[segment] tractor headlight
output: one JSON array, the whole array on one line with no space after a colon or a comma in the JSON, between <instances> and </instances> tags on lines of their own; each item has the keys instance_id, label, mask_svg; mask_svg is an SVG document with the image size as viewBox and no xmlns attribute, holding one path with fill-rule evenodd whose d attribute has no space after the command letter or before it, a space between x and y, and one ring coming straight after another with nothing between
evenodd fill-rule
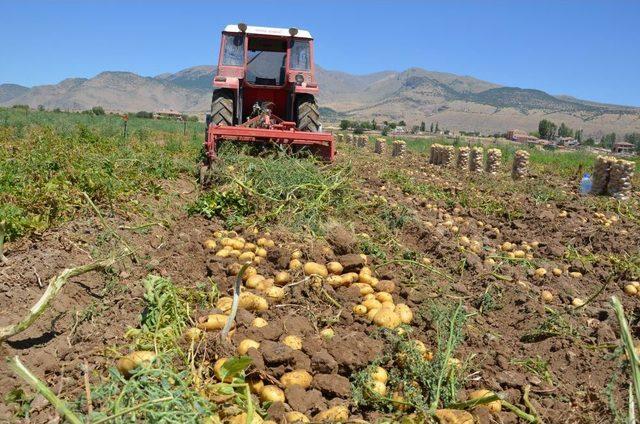
<instances>
[{"instance_id":1,"label":"tractor headlight","mask_svg":"<svg viewBox=\"0 0 640 424\"><path fill-rule=\"evenodd\" d=\"M304 81L304 76L302 74L299 74L295 75L295 82L299 85L303 83Z\"/></svg>"}]
</instances>

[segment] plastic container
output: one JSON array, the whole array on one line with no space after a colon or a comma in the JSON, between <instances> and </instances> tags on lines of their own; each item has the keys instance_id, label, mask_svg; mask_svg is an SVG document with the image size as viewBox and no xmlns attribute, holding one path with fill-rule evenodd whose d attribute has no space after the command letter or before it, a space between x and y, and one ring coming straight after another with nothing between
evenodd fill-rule
<instances>
[{"instance_id":1,"label":"plastic container","mask_svg":"<svg viewBox=\"0 0 640 424\"><path fill-rule=\"evenodd\" d=\"M582 178L580 182L580 193L584 195L589 194L591 191L593 182L592 181L591 175L589 173L585 173Z\"/></svg>"}]
</instances>

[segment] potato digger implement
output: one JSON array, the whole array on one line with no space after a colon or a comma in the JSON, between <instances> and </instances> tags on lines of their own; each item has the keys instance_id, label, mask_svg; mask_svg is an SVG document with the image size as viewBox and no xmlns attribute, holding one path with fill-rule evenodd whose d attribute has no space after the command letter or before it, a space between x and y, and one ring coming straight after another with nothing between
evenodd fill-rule
<instances>
[{"instance_id":1,"label":"potato digger implement","mask_svg":"<svg viewBox=\"0 0 640 424\"><path fill-rule=\"evenodd\" d=\"M291 28L287 29L249 26L245 24L227 25L222 33L217 72L213 80L214 86L211 109L206 119L207 127L204 146L204 168L210 168L216 159L219 146L222 142L229 141L262 145L280 145L292 152L306 150L328 161L334 160L335 146L332 134L324 132L320 123L319 109L314 96L320 91L315 78L313 55L313 39L308 31Z\"/></svg>"}]
</instances>

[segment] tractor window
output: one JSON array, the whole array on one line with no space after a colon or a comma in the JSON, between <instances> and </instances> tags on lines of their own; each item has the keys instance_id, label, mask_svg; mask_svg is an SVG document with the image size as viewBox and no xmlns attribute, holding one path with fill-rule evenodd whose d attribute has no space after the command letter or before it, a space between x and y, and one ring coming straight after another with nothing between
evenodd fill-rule
<instances>
[{"instance_id":1,"label":"tractor window","mask_svg":"<svg viewBox=\"0 0 640 424\"><path fill-rule=\"evenodd\" d=\"M247 80L250 84L261 85L270 85L277 86L284 85L285 81L285 63L287 47L287 40L266 38L249 38L246 76Z\"/></svg>"},{"instance_id":2,"label":"tractor window","mask_svg":"<svg viewBox=\"0 0 640 424\"><path fill-rule=\"evenodd\" d=\"M225 34L224 52L223 59L223 65L230 66L243 66L244 62L244 36L236 34Z\"/></svg>"},{"instance_id":3,"label":"tractor window","mask_svg":"<svg viewBox=\"0 0 640 424\"><path fill-rule=\"evenodd\" d=\"M293 40L291 45L291 49L290 64L291 69L307 71L311 70L310 69L310 45L308 40Z\"/></svg>"}]
</instances>

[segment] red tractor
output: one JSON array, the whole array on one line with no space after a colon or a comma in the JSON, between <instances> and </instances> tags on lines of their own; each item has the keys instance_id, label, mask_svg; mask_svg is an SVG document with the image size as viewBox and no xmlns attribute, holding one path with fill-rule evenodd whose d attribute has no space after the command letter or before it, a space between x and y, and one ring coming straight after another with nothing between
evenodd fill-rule
<instances>
[{"instance_id":1,"label":"red tractor","mask_svg":"<svg viewBox=\"0 0 640 424\"><path fill-rule=\"evenodd\" d=\"M331 162L335 154L333 134L323 132L319 119L319 109L314 96L320 91L314 76L313 39L308 31L292 28L288 29L248 26L244 24L226 26L222 34L217 73L213 80L214 87L211 110L207 117L207 129L205 143L205 165L209 167L216 157L219 144L226 141L285 145L291 152L306 149Z\"/></svg>"}]
</instances>

